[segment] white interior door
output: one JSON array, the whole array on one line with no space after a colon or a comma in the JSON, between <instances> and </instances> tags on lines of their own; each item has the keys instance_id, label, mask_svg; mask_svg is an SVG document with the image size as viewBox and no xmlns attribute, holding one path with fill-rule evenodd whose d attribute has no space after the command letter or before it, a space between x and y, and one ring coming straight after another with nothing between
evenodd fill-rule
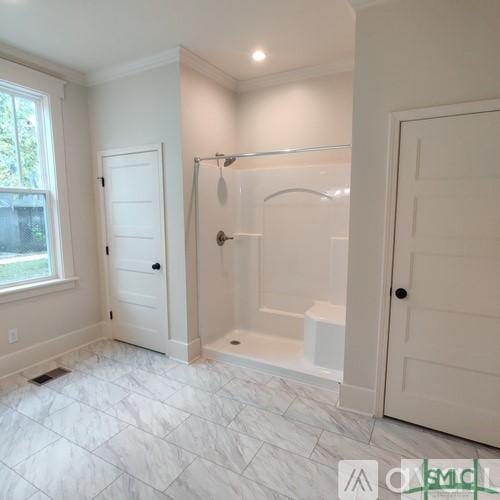
<instances>
[{"instance_id":1,"label":"white interior door","mask_svg":"<svg viewBox=\"0 0 500 500\"><path fill-rule=\"evenodd\" d=\"M163 180L162 165L159 151L144 152L109 156L103 158L103 173L105 181L105 203L107 230L109 289L112 317L111 325L114 338L147 348L166 353L168 337L167 326L167 314L163 201Z\"/></svg>"},{"instance_id":2,"label":"white interior door","mask_svg":"<svg viewBox=\"0 0 500 500\"><path fill-rule=\"evenodd\" d=\"M403 122L401 131L396 226L385 408L386 415L449 433L500 447L500 111ZM393 294L398 288L406 289L408 296L400 300Z\"/></svg>"}]
</instances>

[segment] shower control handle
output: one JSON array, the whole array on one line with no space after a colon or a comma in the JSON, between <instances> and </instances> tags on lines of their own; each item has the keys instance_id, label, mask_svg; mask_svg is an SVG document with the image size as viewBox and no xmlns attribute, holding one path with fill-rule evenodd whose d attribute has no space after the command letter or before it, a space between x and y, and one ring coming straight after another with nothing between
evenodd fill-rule
<instances>
[{"instance_id":1,"label":"shower control handle","mask_svg":"<svg viewBox=\"0 0 500 500\"><path fill-rule=\"evenodd\" d=\"M226 241L228 240L232 240L235 238L227 236L223 230L221 230L217 233L216 238L216 242L218 246L223 246Z\"/></svg>"}]
</instances>

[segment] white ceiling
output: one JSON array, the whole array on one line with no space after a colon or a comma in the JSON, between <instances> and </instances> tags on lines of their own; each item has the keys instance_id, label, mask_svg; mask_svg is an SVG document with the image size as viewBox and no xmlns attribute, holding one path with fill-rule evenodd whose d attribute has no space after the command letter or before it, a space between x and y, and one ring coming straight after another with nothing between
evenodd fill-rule
<instances>
[{"instance_id":1,"label":"white ceiling","mask_svg":"<svg viewBox=\"0 0 500 500\"><path fill-rule=\"evenodd\" d=\"M238 80L245 80L294 69L353 59L354 48L354 13L346 0L0 0L0 42L14 47L84 73L92 72L145 57L182 45ZM255 48L262 48L269 54L265 63L255 64L249 56Z\"/></svg>"}]
</instances>

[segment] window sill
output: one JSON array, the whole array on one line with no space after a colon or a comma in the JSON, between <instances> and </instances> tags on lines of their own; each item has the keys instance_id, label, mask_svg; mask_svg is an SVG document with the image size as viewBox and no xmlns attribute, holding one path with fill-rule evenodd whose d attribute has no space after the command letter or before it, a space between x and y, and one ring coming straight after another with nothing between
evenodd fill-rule
<instances>
[{"instance_id":1,"label":"window sill","mask_svg":"<svg viewBox=\"0 0 500 500\"><path fill-rule=\"evenodd\" d=\"M53 279L46 281L32 283L14 286L0 290L0 304L25 299L36 296L48 294L74 288L79 278L77 277L71 277L73 278Z\"/></svg>"}]
</instances>

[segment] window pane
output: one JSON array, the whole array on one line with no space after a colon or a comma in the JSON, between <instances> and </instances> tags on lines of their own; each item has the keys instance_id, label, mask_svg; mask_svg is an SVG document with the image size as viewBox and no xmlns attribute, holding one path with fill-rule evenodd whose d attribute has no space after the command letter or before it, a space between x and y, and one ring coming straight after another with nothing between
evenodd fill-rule
<instances>
[{"instance_id":1,"label":"window pane","mask_svg":"<svg viewBox=\"0 0 500 500\"><path fill-rule=\"evenodd\" d=\"M15 131L14 116L13 100L11 95L0 91L0 187L12 187L20 185L20 180Z\"/></svg>"},{"instance_id":2,"label":"window pane","mask_svg":"<svg viewBox=\"0 0 500 500\"><path fill-rule=\"evenodd\" d=\"M0 192L0 285L51 276L51 267L48 249L49 245L47 232L46 199L45 194L25 194Z\"/></svg>"},{"instance_id":3,"label":"window pane","mask_svg":"<svg viewBox=\"0 0 500 500\"><path fill-rule=\"evenodd\" d=\"M37 188L41 187L40 170L39 136L37 120L37 116L36 103L32 100L16 96L15 101L17 124L18 141L21 164L21 182L23 187L32 188Z\"/></svg>"}]
</instances>

